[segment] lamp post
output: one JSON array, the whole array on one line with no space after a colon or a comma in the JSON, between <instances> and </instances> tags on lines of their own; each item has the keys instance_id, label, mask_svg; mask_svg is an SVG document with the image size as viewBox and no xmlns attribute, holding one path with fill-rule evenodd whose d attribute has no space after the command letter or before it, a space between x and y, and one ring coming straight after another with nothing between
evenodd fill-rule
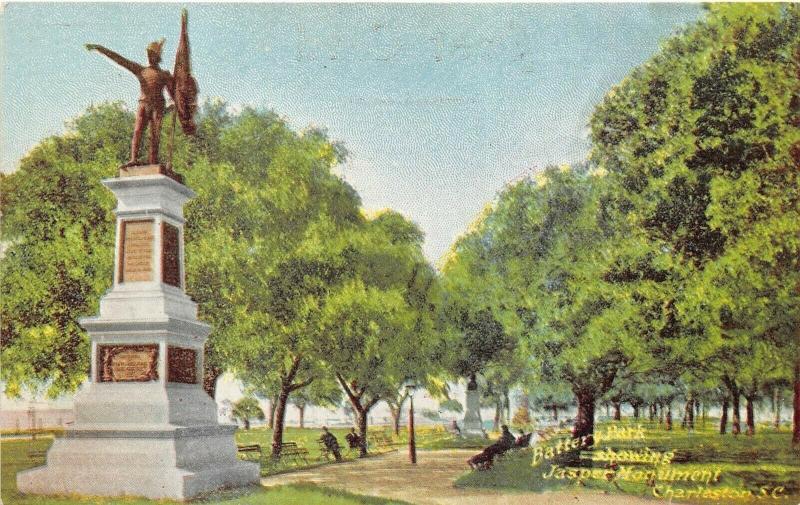
<instances>
[{"instance_id":1,"label":"lamp post","mask_svg":"<svg viewBox=\"0 0 800 505\"><path fill-rule=\"evenodd\" d=\"M414 382L408 381L405 386L410 399L409 416L408 428L409 430L409 458L411 464L417 464L414 424L414 415L413 396L417 386Z\"/></svg>"}]
</instances>

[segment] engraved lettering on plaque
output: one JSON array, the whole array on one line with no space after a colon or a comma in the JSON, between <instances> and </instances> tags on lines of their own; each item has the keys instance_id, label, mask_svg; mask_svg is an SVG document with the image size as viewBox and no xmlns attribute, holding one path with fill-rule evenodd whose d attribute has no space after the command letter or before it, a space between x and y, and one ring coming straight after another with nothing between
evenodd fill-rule
<instances>
[{"instance_id":1,"label":"engraved lettering on plaque","mask_svg":"<svg viewBox=\"0 0 800 505\"><path fill-rule=\"evenodd\" d=\"M144 382L158 380L158 345L150 344L146 345L99 345L97 349L97 368L98 382Z\"/></svg>"},{"instance_id":2,"label":"engraved lettering on plaque","mask_svg":"<svg viewBox=\"0 0 800 505\"><path fill-rule=\"evenodd\" d=\"M142 221L123 221L121 231L122 235L121 248L120 276L121 282L151 281L153 274L153 220L144 220Z\"/></svg>"},{"instance_id":3,"label":"engraved lettering on plaque","mask_svg":"<svg viewBox=\"0 0 800 505\"><path fill-rule=\"evenodd\" d=\"M177 287L181 287L180 257L179 259L179 232L178 228L167 223L162 223L162 281L167 284Z\"/></svg>"},{"instance_id":4,"label":"engraved lettering on plaque","mask_svg":"<svg viewBox=\"0 0 800 505\"><path fill-rule=\"evenodd\" d=\"M192 384L197 383L196 364L196 351L191 349L168 346L167 353L167 370L168 382Z\"/></svg>"}]
</instances>

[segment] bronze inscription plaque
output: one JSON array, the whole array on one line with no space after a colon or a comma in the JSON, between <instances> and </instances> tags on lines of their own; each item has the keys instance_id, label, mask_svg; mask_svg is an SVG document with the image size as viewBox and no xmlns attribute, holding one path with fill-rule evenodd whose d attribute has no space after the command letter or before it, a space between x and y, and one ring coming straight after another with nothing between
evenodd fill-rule
<instances>
[{"instance_id":1,"label":"bronze inscription plaque","mask_svg":"<svg viewBox=\"0 0 800 505\"><path fill-rule=\"evenodd\" d=\"M98 382L144 382L158 380L158 361L159 347L155 344L145 345L97 345L97 368Z\"/></svg>"},{"instance_id":2,"label":"bronze inscription plaque","mask_svg":"<svg viewBox=\"0 0 800 505\"><path fill-rule=\"evenodd\" d=\"M151 281L153 272L152 258L153 254L153 220L144 220L142 221L123 221L121 231L123 239L121 246L121 267L120 278L122 282Z\"/></svg>"},{"instance_id":3,"label":"bronze inscription plaque","mask_svg":"<svg viewBox=\"0 0 800 505\"><path fill-rule=\"evenodd\" d=\"M191 349L168 346L167 353L167 374L169 382L193 384L197 383L196 364L196 351Z\"/></svg>"},{"instance_id":4,"label":"bronze inscription plaque","mask_svg":"<svg viewBox=\"0 0 800 505\"><path fill-rule=\"evenodd\" d=\"M176 287L180 287L181 283L180 260L179 255L179 232L178 228L167 223L162 223L162 282Z\"/></svg>"}]
</instances>

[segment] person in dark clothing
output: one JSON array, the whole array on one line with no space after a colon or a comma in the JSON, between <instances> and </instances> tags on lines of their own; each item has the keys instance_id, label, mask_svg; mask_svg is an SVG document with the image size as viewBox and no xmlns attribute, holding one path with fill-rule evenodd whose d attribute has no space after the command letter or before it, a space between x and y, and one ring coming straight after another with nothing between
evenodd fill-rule
<instances>
[{"instance_id":1,"label":"person in dark clothing","mask_svg":"<svg viewBox=\"0 0 800 505\"><path fill-rule=\"evenodd\" d=\"M327 449L327 450L333 454L337 462L342 460L338 441L334 435L330 433L326 426L322 426L323 433L320 438L320 440L324 445Z\"/></svg>"},{"instance_id":2,"label":"person in dark clothing","mask_svg":"<svg viewBox=\"0 0 800 505\"><path fill-rule=\"evenodd\" d=\"M501 426L502 431L500 439L486 448L480 453L467 460L468 465L473 469L487 470L491 468L495 458L502 455L511 449L514 445L516 440L505 424Z\"/></svg>"},{"instance_id":3,"label":"person in dark clothing","mask_svg":"<svg viewBox=\"0 0 800 505\"><path fill-rule=\"evenodd\" d=\"M509 430L508 425L502 425L500 430L502 430L500 439L498 441L498 445L502 446L506 448L510 448L513 447L516 440L512 433Z\"/></svg>"},{"instance_id":4,"label":"person in dark clothing","mask_svg":"<svg viewBox=\"0 0 800 505\"><path fill-rule=\"evenodd\" d=\"M360 448L361 440L360 436L355 432L355 428L351 428L351 430L345 437L347 442L350 449L356 449Z\"/></svg>"}]
</instances>

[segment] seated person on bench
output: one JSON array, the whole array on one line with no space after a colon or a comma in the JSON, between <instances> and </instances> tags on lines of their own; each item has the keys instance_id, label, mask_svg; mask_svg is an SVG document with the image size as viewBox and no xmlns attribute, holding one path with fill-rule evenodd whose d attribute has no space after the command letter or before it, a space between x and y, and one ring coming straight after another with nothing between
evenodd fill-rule
<instances>
[{"instance_id":1,"label":"seated person on bench","mask_svg":"<svg viewBox=\"0 0 800 505\"><path fill-rule=\"evenodd\" d=\"M467 461L471 468L476 468L487 469L491 468L495 457L503 454L509 450L514 446L515 440L513 436L506 425L501 426L502 431L500 439L486 448L480 453L474 456Z\"/></svg>"},{"instance_id":2,"label":"seated person on bench","mask_svg":"<svg viewBox=\"0 0 800 505\"><path fill-rule=\"evenodd\" d=\"M328 431L327 427L324 426L322 427L323 433L320 438L320 440L325 446L334 456L337 462L342 460L340 452L338 441L334 435Z\"/></svg>"},{"instance_id":3,"label":"seated person on bench","mask_svg":"<svg viewBox=\"0 0 800 505\"><path fill-rule=\"evenodd\" d=\"M359 449L361 444L361 439L357 433L355 432L355 428L351 428L351 430L345 437L346 440L350 449Z\"/></svg>"},{"instance_id":4,"label":"seated person on bench","mask_svg":"<svg viewBox=\"0 0 800 505\"><path fill-rule=\"evenodd\" d=\"M508 425L501 425L501 436L497 443L498 444L503 446L509 448L513 447L515 442L515 438L509 430Z\"/></svg>"}]
</instances>

